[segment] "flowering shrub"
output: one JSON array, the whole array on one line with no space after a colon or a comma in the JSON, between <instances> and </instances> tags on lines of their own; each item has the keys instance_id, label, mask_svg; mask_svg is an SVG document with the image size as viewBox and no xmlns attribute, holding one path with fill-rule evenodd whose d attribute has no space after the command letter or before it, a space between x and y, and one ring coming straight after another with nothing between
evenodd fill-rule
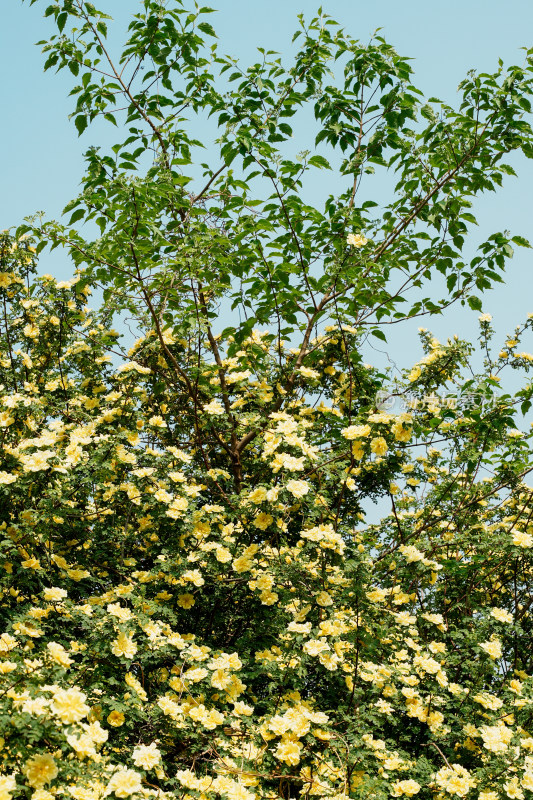
<instances>
[{"instance_id":1,"label":"flowering shrub","mask_svg":"<svg viewBox=\"0 0 533 800\"><path fill-rule=\"evenodd\" d=\"M105 312L90 311L80 280L64 285L47 276L32 278L34 255L28 241L14 243L4 235L2 300L7 308L1 367L2 617L1 653L4 797L30 789L37 800L48 800L58 792L78 799L170 794L231 799L301 794L325 797L427 795L524 797L533 787L531 616L532 537L529 438L515 429L513 400L504 397L466 419L459 410L439 407L398 414L375 411L374 398L380 383L375 369L358 362L346 373L342 341L356 354L357 335L332 324L311 344L309 366L319 377L319 388L310 400L306 376L299 373L283 405L275 407L274 391L293 355L278 351L274 335L255 331L239 344L217 340L227 354L220 367L201 360L195 376L203 408L197 413L178 382L155 389L167 358L154 332L148 330L118 367L108 357L118 337L106 325ZM413 369L420 387L461 386L461 364L469 347L456 340L442 345L423 333L429 356L405 375L403 391L413 391ZM254 433L236 472L223 445L232 432L241 439ZM367 498L388 497L392 510L376 525L365 521ZM177 360L188 357L183 341L167 336L167 349ZM358 382L358 399L349 407L350 382ZM247 380L231 380L253 364ZM490 334L490 322L481 321L482 335Z\"/></svg>"},{"instance_id":2,"label":"flowering shrub","mask_svg":"<svg viewBox=\"0 0 533 800\"><path fill-rule=\"evenodd\" d=\"M514 244L530 246L520 237L494 233L467 264L461 254L474 195L501 182L511 150L532 154L533 133L526 117L533 89L531 52L524 66L465 80L460 110L420 100L407 62L379 37L363 47L323 15L300 27L295 63L287 70L269 54L246 71L207 43L210 9L144 0L117 61L106 43L108 16L84 0L62 0L46 7L59 32L44 44L46 67L68 68L75 77L75 123L79 133L101 116L127 136L107 154L90 148L82 194L68 205L69 226L35 219L0 237L0 599L1 751L0 799L182 798L186 800L429 797L527 800L533 788L532 552L531 434L521 431L533 389L526 379L513 394L498 391L504 370L527 375L533 356L515 350L533 326L529 317L494 355L490 314L479 316L482 368L473 371L471 345L456 338L442 344L421 328L422 358L395 381L364 361L366 338L403 319L435 313L458 300L480 309L479 293L497 281ZM184 129L186 111L217 118L219 166L203 165L203 186L192 156L200 144ZM321 210L303 202L303 184L309 169L331 169L324 151L333 159L345 188ZM355 204L360 179L377 167L400 173L394 197L379 217L372 202ZM291 117L310 103L322 154L290 155ZM75 267L72 281L37 274L37 256L46 245L66 247ZM446 278L446 297L421 297L436 270ZM139 337L129 349L112 325L133 327ZM451 395L479 398L466 409L438 400ZM74 226L83 219L101 232L91 241ZM331 84L332 64L345 66L339 88ZM86 305L94 287L104 294L96 310ZM383 394L399 399L398 407L383 408Z\"/></svg>"}]
</instances>

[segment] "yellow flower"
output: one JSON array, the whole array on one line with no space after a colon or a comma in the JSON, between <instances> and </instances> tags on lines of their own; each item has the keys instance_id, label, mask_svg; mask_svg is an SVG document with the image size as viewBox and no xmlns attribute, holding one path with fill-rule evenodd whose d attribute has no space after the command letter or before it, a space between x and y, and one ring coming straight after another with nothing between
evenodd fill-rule
<instances>
[{"instance_id":1,"label":"yellow flower","mask_svg":"<svg viewBox=\"0 0 533 800\"><path fill-rule=\"evenodd\" d=\"M503 701L499 698L493 695L485 694L478 694L473 697L473 701L480 703L484 708L489 709L493 711L499 710L503 705Z\"/></svg>"},{"instance_id":2,"label":"yellow flower","mask_svg":"<svg viewBox=\"0 0 533 800\"><path fill-rule=\"evenodd\" d=\"M13 774L11 775L0 775L0 800L11 800L12 795L16 790L16 780ZM35 797L35 794L32 796ZM3 746L3 739L2 744Z\"/></svg>"},{"instance_id":3,"label":"yellow flower","mask_svg":"<svg viewBox=\"0 0 533 800\"><path fill-rule=\"evenodd\" d=\"M107 610L109 614L116 617L123 622L127 621L133 618L133 613L127 608L122 606L118 603L109 603L107 606Z\"/></svg>"},{"instance_id":4,"label":"yellow flower","mask_svg":"<svg viewBox=\"0 0 533 800\"><path fill-rule=\"evenodd\" d=\"M273 520L272 515L262 512L254 519L253 525L261 530L265 530L272 524Z\"/></svg>"},{"instance_id":5,"label":"yellow flower","mask_svg":"<svg viewBox=\"0 0 533 800\"><path fill-rule=\"evenodd\" d=\"M422 373L421 367L417 366L416 366L411 369L411 370L408 376L408 381L412 382L416 381L420 376Z\"/></svg>"},{"instance_id":6,"label":"yellow flower","mask_svg":"<svg viewBox=\"0 0 533 800\"><path fill-rule=\"evenodd\" d=\"M475 785L475 782L468 771L459 764L453 764L449 767L443 767L435 774L435 784L449 794L454 794L464 798Z\"/></svg>"},{"instance_id":7,"label":"yellow flower","mask_svg":"<svg viewBox=\"0 0 533 800\"><path fill-rule=\"evenodd\" d=\"M243 715L244 716L250 716L253 714L254 708L241 701L235 701L234 704L233 713L239 716Z\"/></svg>"},{"instance_id":8,"label":"yellow flower","mask_svg":"<svg viewBox=\"0 0 533 800\"><path fill-rule=\"evenodd\" d=\"M5 655L12 650L16 648L18 643L17 639L8 633L4 633L0 635L0 655Z\"/></svg>"},{"instance_id":9,"label":"yellow flower","mask_svg":"<svg viewBox=\"0 0 533 800\"><path fill-rule=\"evenodd\" d=\"M14 277L13 273L4 272L0 272L0 288L8 288L14 281Z\"/></svg>"},{"instance_id":10,"label":"yellow flower","mask_svg":"<svg viewBox=\"0 0 533 800\"><path fill-rule=\"evenodd\" d=\"M76 687L73 687L67 690L57 688L54 692L51 706L54 713L61 721L68 724L79 721L88 714L90 710L89 706L85 702L87 696Z\"/></svg>"},{"instance_id":11,"label":"yellow flower","mask_svg":"<svg viewBox=\"0 0 533 800\"><path fill-rule=\"evenodd\" d=\"M80 568L76 569L67 569L67 573L70 578L75 581L79 581L84 578L89 577L90 573L86 570Z\"/></svg>"},{"instance_id":12,"label":"yellow flower","mask_svg":"<svg viewBox=\"0 0 533 800\"><path fill-rule=\"evenodd\" d=\"M229 673L224 669L218 668L220 669L215 669L211 676L211 684L216 688L223 690L230 686L231 682L231 677Z\"/></svg>"},{"instance_id":13,"label":"yellow flower","mask_svg":"<svg viewBox=\"0 0 533 800\"><path fill-rule=\"evenodd\" d=\"M422 786L416 781L412 779L408 779L404 780L397 781L393 784L392 788L392 792L393 796L398 797L404 795L411 797L419 792Z\"/></svg>"},{"instance_id":14,"label":"yellow flower","mask_svg":"<svg viewBox=\"0 0 533 800\"><path fill-rule=\"evenodd\" d=\"M408 442L411 437L412 433L412 429L405 428L401 422L397 422L392 426L391 430L395 437L396 441L404 442Z\"/></svg>"},{"instance_id":15,"label":"yellow flower","mask_svg":"<svg viewBox=\"0 0 533 800\"><path fill-rule=\"evenodd\" d=\"M514 777L504 784L504 788L507 795L512 800L523 800L524 794L518 783L518 779L515 775Z\"/></svg>"},{"instance_id":16,"label":"yellow flower","mask_svg":"<svg viewBox=\"0 0 533 800\"><path fill-rule=\"evenodd\" d=\"M437 674L440 670L440 664L434 659L430 657L417 654L414 658L413 663L417 670L425 672L429 674Z\"/></svg>"},{"instance_id":17,"label":"yellow flower","mask_svg":"<svg viewBox=\"0 0 533 800\"><path fill-rule=\"evenodd\" d=\"M123 713L115 710L108 715L107 720L108 724L114 727L119 727L125 722L125 717Z\"/></svg>"},{"instance_id":18,"label":"yellow flower","mask_svg":"<svg viewBox=\"0 0 533 800\"><path fill-rule=\"evenodd\" d=\"M165 345L166 344L175 344L177 340L175 336L172 331L168 328L165 328L162 332L162 339Z\"/></svg>"},{"instance_id":19,"label":"yellow flower","mask_svg":"<svg viewBox=\"0 0 533 800\"><path fill-rule=\"evenodd\" d=\"M502 650L500 641L496 639L489 640L491 641L481 643L479 645L493 660L501 658L502 654Z\"/></svg>"},{"instance_id":20,"label":"yellow flower","mask_svg":"<svg viewBox=\"0 0 533 800\"><path fill-rule=\"evenodd\" d=\"M315 598L318 605L322 607L330 606L334 603L331 597L326 591L322 591Z\"/></svg>"},{"instance_id":21,"label":"yellow flower","mask_svg":"<svg viewBox=\"0 0 533 800\"><path fill-rule=\"evenodd\" d=\"M302 745L298 741L291 739L282 739L274 752L274 756L279 760L293 766L299 764Z\"/></svg>"},{"instance_id":22,"label":"yellow flower","mask_svg":"<svg viewBox=\"0 0 533 800\"><path fill-rule=\"evenodd\" d=\"M140 792L142 788L140 773L130 769L122 768L117 771L112 777L109 782L107 788L107 793L114 793L116 797L123 798Z\"/></svg>"},{"instance_id":23,"label":"yellow flower","mask_svg":"<svg viewBox=\"0 0 533 800\"><path fill-rule=\"evenodd\" d=\"M512 533L513 544L525 548L530 548L533 544L533 536L525 532L517 531Z\"/></svg>"},{"instance_id":24,"label":"yellow flower","mask_svg":"<svg viewBox=\"0 0 533 800\"><path fill-rule=\"evenodd\" d=\"M218 416L224 414L224 408L218 400L212 400L209 404L205 405L203 410L209 415Z\"/></svg>"},{"instance_id":25,"label":"yellow flower","mask_svg":"<svg viewBox=\"0 0 533 800\"><path fill-rule=\"evenodd\" d=\"M66 739L68 743L76 753L81 760L86 757L93 758L97 756L95 743L91 736L86 732L78 736L72 735L67 735Z\"/></svg>"},{"instance_id":26,"label":"yellow flower","mask_svg":"<svg viewBox=\"0 0 533 800\"><path fill-rule=\"evenodd\" d=\"M365 437L369 435L371 430L370 425L366 424L364 425L353 425L346 428L341 432L342 436L348 440L352 440Z\"/></svg>"},{"instance_id":27,"label":"yellow flower","mask_svg":"<svg viewBox=\"0 0 533 800\"><path fill-rule=\"evenodd\" d=\"M513 623L513 615L504 609L498 608L491 608L491 616L497 620L501 622L508 623Z\"/></svg>"},{"instance_id":28,"label":"yellow flower","mask_svg":"<svg viewBox=\"0 0 533 800\"><path fill-rule=\"evenodd\" d=\"M276 474L281 468L291 471L302 471L304 468L305 456L299 457L292 456L286 453L277 453L271 464L272 470Z\"/></svg>"},{"instance_id":29,"label":"yellow flower","mask_svg":"<svg viewBox=\"0 0 533 800\"><path fill-rule=\"evenodd\" d=\"M176 518L180 517L182 512L188 508L188 502L186 498L182 497L175 497L169 505L167 510L166 515L171 517Z\"/></svg>"},{"instance_id":30,"label":"yellow flower","mask_svg":"<svg viewBox=\"0 0 533 800\"><path fill-rule=\"evenodd\" d=\"M200 571L197 569L193 570L189 570L183 573L182 578L183 580L191 583L195 586L198 587L202 586L205 582Z\"/></svg>"},{"instance_id":31,"label":"yellow flower","mask_svg":"<svg viewBox=\"0 0 533 800\"><path fill-rule=\"evenodd\" d=\"M420 551L413 545L400 545L399 550L405 557L408 562L411 563L423 560L425 555Z\"/></svg>"},{"instance_id":32,"label":"yellow flower","mask_svg":"<svg viewBox=\"0 0 533 800\"><path fill-rule=\"evenodd\" d=\"M118 657L124 657L131 660L135 655L137 651L137 647L133 640L133 637L124 632L120 632L117 638L113 643L111 650L114 655Z\"/></svg>"},{"instance_id":33,"label":"yellow flower","mask_svg":"<svg viewBox=\"0 0 533 800\"><path fill-rule=\"evenodd\" d=\"M168 492L164 489L161 488L155 492L153 496L158 501L167 504L171 503L172 499L173 499L173 495Z\"/></svg>"},{"instance_id":34,"label":"yellow flower","mask_svg":"<svg viewBox=\"0 0 533 800\"><path fill-rule=\"evenodd\" d=\"M277 593L270 590L264 590L260 595L260 599L263 604L268 605L274 605L277 601L279 597Z\"/></svg>"},{"instance_id":35,"label":"yellow flower","mask_svg":"<svg viewBox=\"0 0 533 800\"><path fill-rule=\"evenodd\" d=\"M54 642L49 642L47 645L48 652L54 661L64 667L69 667L73 663L73 659L69 657L66 651L62 645L58 643Z\"/></svg>"},{"instance_id":36,"label":"yellow flower","mask_svg":"<svg viewBox=\"0 0 533 800\"><path fill-rule=\"evenodd\" d=\"M27 761L23 770L29 784L32 788L41 789L45 784L49 783L57 776L58 772L57 766L53 756L47 753L42 753L34 756Z\"/></svg>"},{"instance_id":37,"label":"yellow flower","mask_svg":"<svg viewBox=\"0 0 533 800\"><path fill-rule=\"evenodd\" d=\"M379 456L383 456L388 450L388 446L385 439L382 437L376 437L371 440L370 447L372 452Z\"/></svg>"},{"instance_id":38,"label":"yellow flower","mask_svg":"<svg viewBox=\"0 0 533 800\"><path fill-rule=\"evenodd\" d=\"M47 587L43 591L44 600L48 602L59 602L69 595L68 594L67 591L58 587Z\"/></svg>"},{"instance_id":39,"label":"yellow flower","mask_svg":"<svg viewBox=\"0 0 533 800\"><path fill-rule=\"evenodd\" d=\"M307 377L313 379L318 379L320 378L320 374L315 370L311 368L305 367L300 367L298 371L302 376Z\"/></svg>"},{"instance_id":40,"label":"yellow flower","mask_svg":"<svg viewBox=\"0 0 533 800\"><path fill-rule=\"evenodd\" d=\"M385 590L378 588L366 593L367 598L372 602L384 602L387 596L387 594Z\"/></svg>"},{"instance_id":41,"label":"yellow flower","mask_svg":"<svg viewBox=\"0 0 533 800\"><path fill-rule=\"evenodd\" d=\"M267 489L263 487L258 487L252 491L248 497L249 501L255 504L259 504L267 499Z\"/></svg>"},{"instance_id":42,"label":"yellow flower","mask_svg":"<svg viewBox=\"0 0 533 800\"><path fill-rule=\"evenodd\" d=\"M39 329L34 323L29 323L24 327L23 331L23 335L28 338L35 339L39 339Z\"/></svg>"},{"instance_id":43,"label":"yellow flower","mask_svg":"<svg viewBox=\"0 0 533 800\"><path fill-rule=\"evenodd\" d=\"M36 451L30 455L21 456L21 460L24 472L35 472L49 469L48 459L54 457L55 453L51 450L45 450L41 451Z\"/></svg>"},{"instance_id":44,"label":"yellow flower","mask_svg":"<svg viewBox=\"0 0 533 800\"><path fill-rule=\"evenodd\" d=\"M287 490L296 498L300 498L307 494L309 490L309 485L306 481L293 479L288 482L286 486Z\"/></svg>"},{"instance_id":45,"label":"yellow flower","mask_svg":"<svg viewBox=\"0 0 533 800\"><path fill-rule=\"evenodd\" d=\"M347 239L347 244L352 246L358 248L362 247L366 245L368 241L365 237L360 234L348 234Z\"/></svg>"},{"instance_id":46,"label":"yellow flower","mask_svg":"<svg viewBox=\"0 0 533 800\"><path fill-rule=\"evenodd\" d=\"M131 687L136 693L142 701L147 701L147 695L141 684L139 680L137 680L133 674L128 672L125 677L125 681L127 685Z\"/></svg>"},{"instance_id":47,"label":"yellow flower","mask_svg":"<svg viewBox=\"0 0 533 800\"><path fill-rule=\"evenodd\" d=\"M21 562L21 566L26 569L32 569L37 571L43 569L38 560L34 557L25 560Z\"/></svg>"},{"instance_id":48,"label":"yellow flower","mask_svg":"<svg viewBox=\"0 0 533 800\"><path fill-rule=\"evenodd\" d=\"M305 653L312 656L316 656L325 651L330 649L328 643L323 640L310 639L303 645L303 649Z\"/></svg>"},{"instance_id":49,"label":"yellow flower","mask_svg":"<svg viewBox=\"0 0 533 800\"><path fill-rule=\"evenodd\" d=\"M240 573L245 572L251 569L252 565L252 561L250 557L244 555L237 558L233 561L232 567L236 572Z\"/></svg>"},{"instance_id":50,"label":"yellow flower","mask_svg":"<svg viewBox=\"0 0 533 800\"><path fill-rule=\"evenodd\" d=\"M351 451L354 458L359 461L363 459L364 455L364 447L360 441L355 441L352 445Z\"/></svg>"},{"instance_id":51,"label":"yellow flower","mask_svg":"<svg viewBox=\"0 0 533 800\"><path fill-rule=\"evenodd\" d=\"M512 730L506 727L503 723L492 726L480 726L480 732L485 749L496 753L505 752L512 737Z\"/></svg>"},{"instance_id":52,"label":"yellow flower","mask_svg":"<svg viewBox=\"0 0 533 800\"><path fill-rule=\"evenodd\" d=\"M177 599L177 603L181 608L185 609L189 609L195 604L195 600L193 595L189 593L180 594Z\"/></svg>"},{"instance_id":53,"label":"yellow flower","mask_svg":"<svg viewBox=\"0 0 533 800\"><path fill-rule=\"evenodd\" d=\"M133 750L132 757L135 766L140 767L147 770L151 769L159 763L161 758L161 753L154 742L149 745L139 745Z\"/></svg>"}]
</instances>

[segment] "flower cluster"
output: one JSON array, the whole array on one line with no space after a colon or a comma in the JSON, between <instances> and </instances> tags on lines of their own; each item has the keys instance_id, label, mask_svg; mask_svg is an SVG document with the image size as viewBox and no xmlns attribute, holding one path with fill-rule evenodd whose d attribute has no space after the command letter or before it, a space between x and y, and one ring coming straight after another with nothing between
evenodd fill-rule
<instances>
[{"instance_id":1,"label":"flower cluster","mask_svg":"<svg viewBox=\"0 0 533 800\"><path fill-rule=\"evenodd\" d=\"M104 315L88 309L82 278L63 286L47 277L33 279L30 291L21 277L34 255L20 242L10 252L0 291L12 310L9 329L2 339L0 406L1 610L5 628L0 636L1 714L10 721L3 731L0 795L5 800L30 792L34 800L161 797L244 800L304 795L340 799L363 796L526 799L533 786L533 667L529 647L533 566L532 489L526 485L529 434L519 432L509 403L492 403L483 415L466 419L456 407L396 414L377 411L378 373L352 356L348 370L345 347L357 348L357 331L335 324L311 341L305 363L266 332L252 331L244 341L218 338L220 364L198 354L181 330L147 331L117 365L107 356L120 346ZM441 345L426 337L430 355L397 389L408 392L417 381L436 389L459 379L465 347L455 340ZM171 360L195 372L196 395L188 397ZM388 503L378 522L367 512L370 499Z\"/></svg>"}]
</instances>

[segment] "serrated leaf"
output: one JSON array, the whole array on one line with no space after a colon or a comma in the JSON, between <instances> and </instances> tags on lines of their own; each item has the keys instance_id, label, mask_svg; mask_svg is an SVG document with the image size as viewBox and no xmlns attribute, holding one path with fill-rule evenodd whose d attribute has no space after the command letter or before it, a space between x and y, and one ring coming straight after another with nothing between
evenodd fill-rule
<instances>
[{"instance_id":1,"label":"serrated leaf","mask_svg":"<svg viewBox=\"0 0 533 800\"><path fill-rule=\"evenodd\" d=\"M198 29L204 33L215 38L218 38L213 27L208 23L206 22L202 22L198 24Z\"/></svg>"},{"instance_id":2,"label":"serrated leaf","mask_svg":"<svg viewBox=\"0 0 533 800\"><path fill-rule=\"evenodd\" d=\"M331 166L327 160L323 157L319 155L315 155L310 158L308 162L309 165L317 167L321 169L331 169Z\"/></svg>"},{"instance_id":3,"label":"serrated leaf","mask_svg":"<svg viewBox=\"0 0 533 800\"><path fill-rule=\"evenodd\" d=\"M468 304L472 310L478 311L482 310L482 303L480 299L476 296L471 296L469 297L468 298Z\"/></svg>"},{"instance_id":4,"label":"serrated leaf","mask_svg":"<svg viewBox=\"0 0 533 800\"><path fill-rule=\"evenodd\" d=\"M512 237L511 241L519 246L529 248L531 248L531 245L527 239L519 235L517 235Z\"/></svg>"}]
</instances>

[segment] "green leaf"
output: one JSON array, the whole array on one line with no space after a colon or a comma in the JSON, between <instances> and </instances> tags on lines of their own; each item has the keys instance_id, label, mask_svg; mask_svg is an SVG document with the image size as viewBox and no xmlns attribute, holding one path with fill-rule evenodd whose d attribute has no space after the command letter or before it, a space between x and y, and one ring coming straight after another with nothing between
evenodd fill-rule
<instances>
[{"instance_id":1,"label":"green leaf","mask_svg":"<svg viewBox=\"0 0 533 800\"><path fill-rule=\"evenodd\" d=\"M208 35L213 37L218 38L214 29L209 23L205 22L202 22L198 24L198 29L204 33Z\"/></svg>"},{"instance_id":2,"label":"green leaf","mask_svg":"<svg viewBox=\"0 0 533 800\"><path fill-rule=\"evenodd\" d=\"M331 169L331 166L327 160L327 159L322 156L318 155L314 155L308 160L309 165L317 167L321 169Z\"/></svg>"},{"instance_id":3,"label":"green leaf","mask_svg":"<svg viewBox=\"0 0 533 800\"><path fill-rule=\"evenodd\" d=\"M471 296L469 297L468 298L468 304L472 310L478 311L482 310L482 303L480 299L476 296Z\"/></svg>"},{"instance_id":4,"label":"green leaf","mask_svg":"<svg viewBox=\"0 0 533 800\"><path fill-rule=\"evenodd\" d=\"M31 232L31 230L32 230L30 226L26 224L20 224L22 225L18 226L15 232L15 238L18 239L22 236Z\"/></svg>"},{"instance_id":5,"label":"green leaf","mask_svg":"<svg viewBox=\"0 0 533 800\"><path fill-rule=\"evenodd\" d=\"M60 32L62 32L64 28L68 18L68 14L66 11L61 13L57 16L56 23L58 28Z\"/></svg>"},{"instance_id":6,"label":"green leaf","mask_svg":"<svg viewBox=\"0 0 533 800\"><path fill-rule=\"evenodd\" d=\"M81 135L87 127L88 123L86 115L78 115L75 119L75 125L78 131L78 135L81 136Z\"/></svg>"},{"instance_id":7,"label":"green leaf","mask_svg":"<svg viewBox=\"0 0 533 800\"><path fill-rule=\"evenodd\" d=\"M69 223L71 225L81 219L85 216L85 209L82 208L75 210L71 217Z\"/></svg>"},{"instance_id":8,"label":"green leaf","mask_svg":"<svg viewBox=\"0 0 533 800\"><path fill-rule=\"evenodd\" d=\"M511 241L519 246L527 248L531 248L531 245L527 239L521 236L517 235L512 237Z\"/></svg>"}]
</instances>

